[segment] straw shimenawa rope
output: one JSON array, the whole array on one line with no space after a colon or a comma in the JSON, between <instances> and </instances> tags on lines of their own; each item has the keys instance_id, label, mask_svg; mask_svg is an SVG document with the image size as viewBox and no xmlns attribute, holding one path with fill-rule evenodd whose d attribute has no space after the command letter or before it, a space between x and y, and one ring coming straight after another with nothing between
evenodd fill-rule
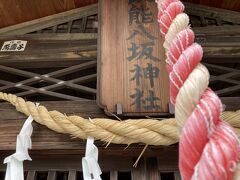
<instances>
[{"instance_id":1,"label":"straw shimenawa rope","mask_svg":"<svg viewBox=\"0 0 240 180\"><path fill-rule=\"evenodd\" d=\"M60 133L69 134L72 136L80 138L85 139L89 136L93 136L96 140L100 140L108 143L123 144L142 143L150 145L161 145L166 146L177 143L179 139L178 128L175 119L156 120L154 119L144 119L130 120L120 121L108 119L98 118L93 119L90 121L87 119L77 116L67 116L57 111L48 111L45 107L41 105L37 107L33 102L26 101L22 98L15 95L0 92L0 99L7 101L16 107L17 111L21 112L27 116L32 115L33 119L37 122L48 127L50 129ZM232 125L235 129L238 135L240 135L240 110L235 112L224 112L222 115L222 119L226 121Z\"/></svg>"}]
</instances>

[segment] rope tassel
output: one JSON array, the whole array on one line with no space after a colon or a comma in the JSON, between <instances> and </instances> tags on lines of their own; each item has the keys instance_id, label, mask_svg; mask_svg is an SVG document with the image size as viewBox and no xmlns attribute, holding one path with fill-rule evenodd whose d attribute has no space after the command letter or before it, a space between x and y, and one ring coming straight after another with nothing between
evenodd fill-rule
<instances>
[{"instance_id":1,"label":"rope tassel","mask_svg":"<svg viewBox=\"0 0 240 180\"><path fill-rule=\"evenodd\" d=\"M179 146L179 165L182 177L186 180L192 179L209 180L223 180L232 179L235 171L236 165L239 159L240 146L238 138L231 126L221 120L220 115L222 111L222 104L218 96L208 87L210 74L207 69L200 62L203 55L203 51L201 46L194 42L194 33L189 27L189 17L183 12L184 8L183 4L178 0L156 0L159 9L158 20L163 38L165 40L164 44L167 60L167 69L169 73L170 81L170 95L171 101L175 106L176 111L175 115L177 123L181 132Z\"/></svg>"}]
</instances>

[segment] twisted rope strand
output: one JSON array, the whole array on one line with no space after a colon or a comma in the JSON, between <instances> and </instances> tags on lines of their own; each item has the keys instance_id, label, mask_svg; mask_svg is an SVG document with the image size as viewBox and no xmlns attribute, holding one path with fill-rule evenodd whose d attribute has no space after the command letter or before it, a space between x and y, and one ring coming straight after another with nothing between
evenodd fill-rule
<instances>
[{"instance_id":1,"label":"twisted rope strand","mask_svg":"<svg viewBox=\"0 0 240 180\"><path fill-rule=\"evenodd\" d=\"M48 111L45 107L41 105L37 107L34 103L27 101L27 102L22 98L15 95L0 92L0 99L10 102L20 112L27 116L32 115L34 120L39 123L46 126L51 129L57 132L66 134L83 139L85 139L90 135L99 140L109 143L109 142L119 144L143 143L150 145L161 145L166 146L174 144L178 142L179 136L177 128L177 124L175 119L166 119L161 121L152 119L143 119L131 120L119 121L108 119L98 118L92 119L92 121L82 118L78 116L67 116L57 111ZM235 127L235 131L240 135L240 110L236 112L223 112L222 117L225 121L231 123Z\"/></svg>"},{"instance_id":2,"label":"twisted rope strand","mask_svg":"<svg viewBox=\"0 0 240 180\"><path fill-rule=\"evenodd\" d=\"M27 102L23 99L14 95L0 92L0 99L10 102L18 111L23 113L28 116L31 114L36 121L59 133L64 133L84 139L91 136L98 140L104 141L110 143L124 144L139 143L143 143L149 145L170 145L178 142L178 137L177 124L181 132L179 145L180 151L180 158L179 162L181 173L183 179L201 179L205 180L212 179L232 179L239 156L240 145L237 136L227 122L235 127L235 132L240 133L240 111L234 112L223 112L221 118L222 105L220 100L212 90L208 88L209 78L209 73L204 65L200 64L203 54L201 46L194 42L194 34L189 26L189 17L184 12L184 5L178 0L157 0L159 11L158 20L163 37L167 60L167 69L169 73L171 102L175 105L176 115L176 119L168 119L160 121L151 119L146 120L136 120L116 121L108 119L101 119L97 118L90 121L78 116L67 116L57 111L49 111L43 106L36 107L33 102ZM236 174L236 179L240 176ZM227 121L223 123L222 119Z\"/></svg>"},{"instance_id":3,"label":"twisted rope strand","mask_svg":"<svg viewBox=\"0 0 240 180\"><path fill-rule=\"evenodd\" d=\"M203 55L203 51L201 46L194 42L194 34L189 26L189 18L184 12L184 5L178 0L156 0L159 10L158 20L164 41L164 46L166 53L167 61L167 69L169 73L170 83L170 100L175 106L175 116L181 133L179 147L179 163L181 174L184 179L200 179L204 180L217 179L232 179L234 171L239 158L240 146L238 138L229 124L221 120L220 115L222 111L222 104L219 98L212 90L208 88L209 80L210 75L206 67L200 64Z\"/></svg>"}]
</instances>

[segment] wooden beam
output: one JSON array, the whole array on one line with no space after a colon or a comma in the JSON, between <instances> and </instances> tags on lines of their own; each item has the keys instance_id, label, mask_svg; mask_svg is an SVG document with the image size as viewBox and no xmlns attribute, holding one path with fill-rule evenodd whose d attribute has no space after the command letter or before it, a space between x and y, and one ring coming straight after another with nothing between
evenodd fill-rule
<instances>
[{"instance_id":1,"label":"wooden beam","mask_svg":"<svg viewBox=\"0 0 240 180\"><path fill-rule=\"evenodd\" d=\"M223 97L225 98L221 98L222 103L226 106L226 109L224 110L229 111L227 110L235 111L240 109L240 104L239 106L240 98L240 97Z\"/></svg>"},{"instance_id":2,"label":"wooden beam","mask_svg":"<svg viewBox=\"0 0 240 180\"><path fill-rule=\"evenodd\" d=\"M73 66L66 68L62 69L49 73L45 74L45 76L49 76L54 77L64 76L75 72L84 70L90 68L97 66L95 65L97 64L93 61L90 61L90 62L79 64L75 66ZM26 80L20 81L18 81L18 83L26 85L31 85L38 82L37 80L36 82L36 78L31 78ZM13 86L2 86L1 88L0 86L0 91L2 91L12 87ZM78 82L79 79L74 80L77 82ZM80 79L84 79L83 77L81 78L80 76ZM55 83L54 86L56 86ZM59 84L58 85L59 87Z\"/></svg>"},{"instance_id":3,"label":"wooden beam","mask_svg":"<svg viewBox=\"0 0 240 180\"><path fill-rule=\"evenodd\" d=\"M76 180L77 176L77 171L75 170L70 170L68 176L68 180Z\"/></svg>"},{"instance_id":4,"label":"wooden beam","mask_svg":"<svg viewBox=\"0 0 240 180\"><path fill-rule=\"evenodd\" d=\"M207 46L203 46L204 56L204 58L226 58L224 59L230 58L228 59L233 58L239 61L240 55L240 46L235 47L233 46L229 47L225 47L221 46L219 47L213 46L215 47Z\"/></svg>"},{"instance_id":5,"label":"wooden beam","mask_svg":"<svg viewBox=\"0 0 240 180\"><path fill-rule=\"evenodd\" d=\"M88 18L87 17L83 17L85 18L82 18L82 24L81 22L82 27L81 28L81 32L84 33L86 29L87 23Z\"/></svg>"},{"instance_id":6,"label":"wooden beam","mask_svg":"<svg viewBox=\"0 0 240 180\"><path fill-rule=\"evenodd\" d=\"M141 159L138 163L137 167L133 169L132 174L132 178L130 179L135 180L147 180L147 176L146 167L145 159Z\"/></svg>"},{"instance_id":7,"label":"wooden beam","mask_svg":"<svg viewBox=\"0 0 240 180\"><path fill-rule=\"evenodd\" d=\"M235 72L239 74L240 74L240 70L238 69L227 67L213 64L203 63L208 67L206 68L210 69L220 72L224 72L228 73L227 72L229 73L232 72L230 73Z\"/></svg>"},{"instance_id":8,"label":"wooden beam","mask_svg":"<svg viewBox=\"0 0 240 180\"><path fill-rule=\"evenodd\" d=\"M41 40L54 41L59 40L63 41L70 40L74 41L81 40L92 40L90 39L96 40L97 38L97 33L55 33L57 34L48 33L44 34L45 33L41 34L33 34L15 35L11 35L11 39L32 40ZM10 38L9 36L1 35L0 36L0 40L6 40L6 38Z\"/></svg>"},{"instance_id":9,"label":"wooden beam","mask_svg":"<svg viewBox=\"0 0 240 180\"><path fill-rule=\"evenodd\" d=\"M116 171L111 171L110 174L110 180L118 180L118 172Z\"/></svg>"},{"instance_id":10,"label":"wooden beam","mask_svg":"<svg viewBox=\"0 0 240 180\"><path fill-rule=\"evenodd\" d=\"M97 106L96 101L89 100L86 100L82 101L46 101L40 103L45 106L49 109L47 110L56 110L69 115L78 115L85 118L102 118L107 117L103 111ZM24 119L27 117L21 113L17 112L15 108L10 104L5 102L1 102L0 105L0 110L1 114L0 118L0 122L4 121L7 122L13 120Z\"/></svg>"},{"instance_id":11,"label":"wooden beam","mask_svg":"<svg viewBox=\"0 0 240 180\"><path fill-rule=\"evenodd\" d=\"M34 123L34 132L32 137L33 141L33 150L49 149L47 150L56 149L79 149L84 151L84 142L79 139L72 138L68 135L60 134L54 132L41 125ZM16 136L19 132L26 118L23 114L17 112L10 104L6 103L1 103L0 106L1 117L0 118L0 150L13 150L15 147ZM56 102L41 102L41 104L49 108L50 111L55 109L61 112L66 114L71 115L75 114L87 118L102 117L106 117L103 111L96 105L95 101L60 101ZM7 135L4 131L8 131Z\"/></svg>"},{"instance_id":12,"label":"wooden beam","mask_svg":"<svg viewBox=\"0 0 240 180\"><path fill-rule=\"evenodd\" d=\"M204 54L204 62L213 63L238 63L240 58L240 25L236 25L234 26L214 26L200 27L194 28L194 32L196 33L196 39L195 37L196 42L197 42L203 46ZM217 32L216 30L217 27Z\"/></svg>"},{"instance_id":13,"label":"wooden beam","mask_svg":"<svg viewBox=\"0 0 240 180\"><path fill-rule=\"evenodd\" d=\"M214 36L218 35L219 36L234 36L238 35L239 37L240 33L240 25L226 25L224 26L212 26L198 27L194 27L193 30L197 36L203 36L201 35L208 36Z\"/></svg>"},{"instance_id":14,"label":"wooden beam","mask_svg":"<svg viewBox=\"0 0 240 180\"><path fill-rule=\"evenodd\" d=\"M85 142L81 140L76 138L72 138L68 135L60 134L52 131L47 128L46 127L36 123L34 123L34 129L32 137L34 151L43 151L43 153L56 154L68 153L65 151L71 150L71 153L80 153L84 154L85 148ZM6 150L14 150L15 148L16 137L20 130L26 118L24 115L16 111L15 108L8 103L0 103L0 110L1 114L0 119L0 151ZM46 106L50 110L57 110L68 115L77 115L81 116L85 118L93 118L98 117L102 118L106 117L105 113L97 106L95 101L60 101L54 102L50 101L48 102L41 102L41 104ZM124 150L126 146L122 145L117 145L111 144L106 150L104 142L96 142L102 153L119 154L133 156L141 152L144 147L143 145L133 145L129 146L126 150ZM240 105L238 102L240 101L240 97L235 98L222 98L223 103L225 104L227 108L226 110L236 110L240 109ZM159 153L160 146L149 146L145 153L147 155L155 155ZM163 148L166 150L167 147ZM111 149L111 152L108 150Z\"/></svg>"},{"instance_id":15,"label":"wooden beam","mask_svg":"<svg viewBox=\"0 0 240 180\"><path fill-rule=\"evenodd\" d=\"M57 172L55 171L49 171L48 173L47 180L56 180L57 176Z\"/></svg>"},{"instance_id":16,"label":"wooden beam","mask_svg":"<svg viewBox=\"0 0 240 180\"><path fill-rule=\"evenodd\" d=\"M91 74L93 75L89 75L77 78L69 81L69 82L76 83L84 83L93 81L97 79L97 74ZM45 90L49 90L54 91L58 89L61 89L62 85L63 84L52 84L54 85L45 86L44 88ZM15 94L18 96L26 96L32 94L34 90L31 89L31 90ZM2 88L1 86L0 89Z\"/></svg>"},{"instance_id":17,"label":"wooden beam","mask_svg":"<svg viewBox=\"0 0 240 180\"><path fill-rule=\"evenodd\" d=\"M201 61L214 64L218 64L231 63L239 63L240 61L240 59L238 58L221 57L217 56L219 57L209 57L205 58L207 57L203 58L203 60Z\"/></svg>"},{"instance_id":18,"label":"wooden beam","mask_svg":"<svg viewBox=\"0 0 240 180\"><path fill-rule=\"evenodd\" d=\"M36 180L36 171L32 170L30 172L29 170L26 180Z\"/></svg>"},{"instance_id":19,"label":"wooden beam","mask_svg":"<svg viewBox=\"0 0 240 180\"><path fill-rule=\"evenodd\" d=\"M83 39L83 35L80 36L76 34L70 35L43 35L36 34L34 35L11 36L5 37L0 37L0 44L4 44L4 41L8 41L14 39L19 39L27 41L27 45L25 51L21 52L0 52L0 64L13 67L24 68L48 68L65 67L80 64L81 62L95 60L96 62L97 54L97 40L94 34L86 34L87 39Z\"/></svg>"},{"instance_id":20,"label":"wooden beam","mask_svg":"<svg viewBox=\"0 0 240 180\"><path fill-rule=\"evenodd\" d=\"M179 171L175 171L177 172L174 172L174 176L175 180L181 180L181 178L182 180L181 175Z\"/></svg>"},{"instance_id":21,"label":"wooden beam","mask_svg":"<svg viewBox=\"0 0 240 180\"><path fill-rule=\"evenodd\" d=\"M60 134L48 129L46 127L36 123L34 123L33 126L34 128L32 138L33 145L33 149L32 154L36 151L41 152L41 154L85 154L85 141L77 138L73 138L68 135ZM16 111L10 104L6 103L0 103L0 110L1 114L0 119L0 151L7 151L14 150L16 142L16 137L20 130L26 118L24 115ZM106 117L103 111L97 106L95 101L59 101L55 102L41 102L41 104L46 106L50 110L57 110L68 115L77 115L81 116L85 118ZM121 145L111 144L107 149L105 143L97 141L96 143L99 149L102 154L111 155L109 154L115 155L130 156L134 157L139 155L145 146L140 144L131 145L126 149L127 145ZM157 155L161 150L161 146L149 146L143 155L152 156Z\"/></svg>"},{"instance_id":22,"label":"wooden beam","mask_svg":"<svg viewBox=\"0 0 240 180\"><path fill-rule=\"evenodd\" d=\"M69 21L68 24L67 33L71 33L72 25L73 25L73 21Z\"/></svg>"},{"instance_id":23,"label":"wooden beam","mask_svg":"<svg viewBox=\"0 0 240 180\"><path fill-rule=\"evenodd\" d=\"M178 169L174 167L178 160L178 149L174 150L169 152L161 154L161 156L166 156L165 160L157 162L157 157L143 157L136 168L132 167L134 162L132 157L127 157L108 155L104 155L100 154L99 159L99 164L103 173L102 176L103 180L108 179L112 180L123 179L151 180L157 180L161 179L159 171L161 171L159 168L159 162L161 166L172 164L172 166L168 166L168 169L164 172L167 172L173 175L176 174L175 177L177 177ZM29 174L29 178L26 180L36 180L33 178L38 178L42 176L42 179L46 179L51 174L55 175L57 171L57 179L66 179L71 180L82 179L82 168L81 163L82 159L82 155L74 155L42 156L41 154L35 155L30 153L31 158L32 156L32 161L24 161L24 168L25 172ZM5 171L6 166L1 163L0 166L0 171ZM2 161L4 156L3 157L1 153L0 157L0 161ZM63 163L59 163L59 158ZM175 157L173 158L168 156L170 155ZM64 174L64 178L60 176ZM171 160L169 163L169 158ZM180 180L179 178L175 180Z\"/></svg>"},{"instance_id":24,"label":"wooden beam","mask_svg":"<svg viewBox=\"0 0 240 180\"><path fill-rule=\"evenodd\" d=\"M83 98L75 97L76 96L67 95L60 93L55 92L53 91L49 91L42 88L43 89L39 88L36 88L24 85L22 85L18 84L21 86L19 86L15 83L10 82L2 80L0 80L0 84L4 85L5 86L16 87L16 85L17 85L19 89L28 91L32 91L32 93L37 93L46 95L51 96L56 98L56 97L61 99L77 101L78 100L83 100Z\"/></svg>"},{"instance_id":25,"label":"wooden beam","mask_svg":"<svg viewBox=\"0 0 240 180\"><path fill-rule=\"evenodd\" d=\"M190 15L193 15L201 17L201 16L213 19L216 19L229 22L236 24L239 24L240 20L240 13L238 12L228 10L217 8L201 5L184 2L185 8L186 13Z\"/></svg>"},{"instance_id":26,"label":"wooden beam","mask_svg":"<svg viewBox=\"0 0 240 180\"><path fill-rule=\"evenodd\" d=\"M160 174L158 169L158 165L157 158L149 158L146 160L147 170L146 168L147 172L147 179L153 180L157 180L161 179Z\"/></svg>"},{"instance_id":27,"label":"wooden beam","mask_svg":"<svg viewBox=\"0 0 240 180\"><path fill-rule=\"evenodd\" d=\"M112 180L122 179L151 180L157 180L161 179L159 170L158 169L158 163L156 157L152 157L148 158L146 157L141 160L136 168L132 167L133 163L133 157L109 156L103 156L101 154L98 161L100 166L103 173L101 176L103 180L107 179ZM49 157L45 156L37 157L31 154L33 161L28 161L24 162L24 168L25 172L29 174L32 172L33 176L29 176L28 180L35 180L35 178L46 179L49 177L53 177L57 179L72 180L82 179L82 172L81 161L82 155L75 156L67 155L68 156ZM178 170L175 171L171 166L165 171L170 175L177 174ZM160 154L167 157L165 162L161 162L162 166L164 163L169 164L168 160L168 155L172 155L171 151L169 154ZM0 164L0 171L5 171L6 165ZM176 164L178 160L177 157L174 161L169 163ZM61 159L61 162L65 163L59 163L59 159ZM173 153L177 154L178 152L176 151ZM180 175L178 179L175 180L180 180ZM0 160L2 160L1 155ZM172 179L168 177L167 179ZM177 175L174 176L177 177Z\"/></svg>"},{"instance_id":28,"label":"wooden beam","mask_svg":"<svg viewBox=\"0 0 240 180\"><path fill-rule=\"evenodd\" d=\"M97 4L92 4L94 5L91 5L75 9L61 13L45 17L31 21L15 25L0 29L0 35L20 35L36 31L50 27L54 26L71 21L85 17L92 15L97 14Z\"/></svg>"},{"instance_id":29,"label":"wooden beam","mask_svg":"<svg viewBox=\"0 0 240 180\"><path fill-rule=\"evenodd\" d=\"M45 156L43 155L39 152L38 154L34 154L30 152L30 155L32 159L32 161L25 161L24 164L24 171L29 171L27 172L35 171L35 176L31 176L31 177L35 177L39 175L42 171L43 174L45 172L47 178L49 171L65 172L69 172L69 176L68 180L73 180L82 179L82 177L78 173L82 171L82 167L81 165L83 154L73 155L69 154L65 155L57 155ZM131 156L127 157L108 155L104 155L100 154L99 159L99 163L103 172L103 173L111 171L129 172L130 173L133 168L132 166L133 164L132 158ZM6 164L1 163L0 166L0 171L4 171L6 167ZM2 153L0 156L0 161L3 162L4 157ZM4 155L8 155L9 153L5 154ZM33 179L27 179L30 180L35 180ZM103 180L107 179L104 178ZM57 178L60 179L62 178ZM78 178L76 179L73 178Z\"/></svg>"},{"instance_id":30,"label":"wooden beam","mask_svg":"<svg viewBox=\"0 0 240 180\"><path fill-rule=\"evenodd\" d=\"M83 92L90 94L96 94L96 89L80 85L72 83L73 82L67 81L62 81L62 80L47 76L42 75L35 73L23 70L13 68L0 65L0 70L4 72L12 73L16 75L25 76L23 77L32 78L30 79L37 77L40 79L44 80L44 81L58 84L59 83L63 84L67 87L78 90L78 91ZM0 80L0 83L8 86L9 85L14 85L15 83L10 82L2 80ZM14 86L25 90L29 88L30 91L30 87L22 86L22 84L18 84ZM44 89L43 87L43 91L45 91ZM40 89L39 89L40 91L42 90Z\"/></svg>"}]
</instances>

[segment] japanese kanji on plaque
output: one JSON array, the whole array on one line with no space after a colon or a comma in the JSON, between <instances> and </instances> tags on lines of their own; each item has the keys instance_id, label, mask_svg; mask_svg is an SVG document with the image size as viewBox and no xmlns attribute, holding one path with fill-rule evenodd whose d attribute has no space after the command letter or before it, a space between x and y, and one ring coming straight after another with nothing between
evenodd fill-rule
<instances>
[{"instance_id":1,"label":"japanese kanji on plaque","mask_svg":"<svg viewBox=\"0 0 240 180\"><path fill-rule=\"evenodd\" d=\"M27 41L19 40L13 40L9 41L5 41L2 46L1 51L24 51L27 43Z\"/></svg>"},{"instance_id":2,"label":"japanese kanji on plaque","mask_svg":"<svg viewBox=\"0 0 240 180\"><path fill-rule=\"evenodd\" d=\"M169 97L168 92L168 79L165 67L165 60L164 51L162 45L162 40L159 29L157 20L157 8L154 0L124 0L120 1L114 0L105 0L100 2L100 48L100 52L98 61L99 65L98 74L98 102L100 106L104 108L106 112L110 113L125 115L157 115L169 112L168 111L168 101Z\"/></svg>"}]
</instances>

